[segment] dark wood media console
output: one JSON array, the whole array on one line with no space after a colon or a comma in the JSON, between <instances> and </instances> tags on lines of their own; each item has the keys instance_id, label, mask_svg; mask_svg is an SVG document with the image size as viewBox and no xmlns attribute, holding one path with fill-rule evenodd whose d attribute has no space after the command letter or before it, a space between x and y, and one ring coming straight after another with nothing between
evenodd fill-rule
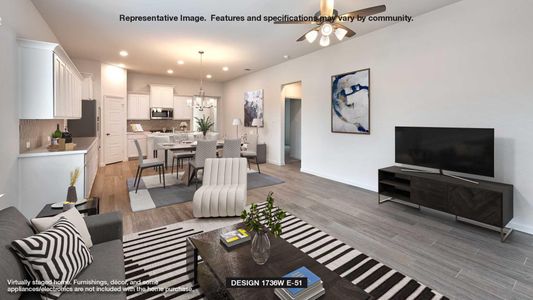
<instances>
[{"instance_id":1,"label":"dark wood media console","mask_svg":"<svg viewBox=\"0 0 533 300\"><path fill-rule=\"evenodd\" d=\"M394 166L378 170L379 179L378 198L379 204L395 199L421 206L452 214L458 217L478 222L499 228L502 243L512 231L507 225L513 217L513 186L508 184L477 180L478 184L465 181L440 174L406 171L402 168ZM386 195L386 199L381 198Z\"/></svg>"}]
</instances>

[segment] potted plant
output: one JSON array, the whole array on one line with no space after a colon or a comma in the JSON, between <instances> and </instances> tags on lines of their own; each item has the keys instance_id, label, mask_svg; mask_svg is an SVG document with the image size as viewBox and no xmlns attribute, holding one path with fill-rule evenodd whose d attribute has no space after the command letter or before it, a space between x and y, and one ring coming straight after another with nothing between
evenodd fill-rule
<instances>
[{"instance_id":1,"label":"potted plant","mask_svg":"<svg viewBox=\"0 0 533 300\"><path fill-rule=\"evenodd\" d=\"M254 232L255 234L252 241L251 251L252 257L257 264L262 265L266 263L270 254L270 241L268 235L269 231L276 238L282 234L282 220L286 217L286 212L278 208L278 209L274 211L274 204L273 191L268 194L266 201L267 203L263 209L259 210L254 202L251 206L250 211L245 210L241 213L241 217L250 232Z\"/></svg>"},{"instance_id":2,"label":"potted plant","mask_svg":"<svg viewBox=\"0 0 533 300\"><path fill-rule=\"evenodd\" d=\"M199 129L203 134L204 138L205 138L208 131L214 126L214 122L211 121L208 115L208 117L203 116L202 118L195 117L196 123L198 125Z\"/></svg>"},{"instance_id":3,"label":"potted plant","mask_svg":"<svg viewBox=\"0 0 533 300\"><path fill-rule=\"evenodd\" d=\"M75 206L75 204L77 201L77 194L75 185L79 177L80 172L79 168L77 168L72 172L70 174L70 186L68 187L67 196L66 200L63 205L63 210L65 211Z\"/></svg>"}]
</instances>

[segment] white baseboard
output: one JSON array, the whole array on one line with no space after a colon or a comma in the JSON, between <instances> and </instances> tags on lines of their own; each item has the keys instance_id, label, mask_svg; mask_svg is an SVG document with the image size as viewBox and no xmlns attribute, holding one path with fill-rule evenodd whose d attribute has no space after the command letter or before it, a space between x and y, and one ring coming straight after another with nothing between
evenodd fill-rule
<instances>
[{"instance_id":1,"label":"white baseboard","mask_svg":"<svg viewBox=\"0 0 533 300\"><path fill-rule=\"evenodd\" d=\"M301 172L313 175L331 180L339 182L350 185L356 187L368 190L375 192L377 192L377 191L375 187L364 184L362 184L359 182L351 180L341 177L312 170L301 168L300 170Z\"/></svg>"},{"instance_id":2,"label":"white baseboard","mask_svg":"<svg viewBox=\"0 0 533 300\"><path fill-rule=\"evenodd\" d=\"M507 226L515 230L530 234L533 234L533 226L529 225L526 225L512 220Z\"/></svg>"},{"instance_id":3,"label":"white baseboard","mask_svg":"<svg viewBox=\"0 0 533 300\"><path fill-rule=\"evenodd\" d=\"M270 160L267 159L267 163L276 165L280 166L282 165L280 161Z\"/></svg>"}]
</instances>

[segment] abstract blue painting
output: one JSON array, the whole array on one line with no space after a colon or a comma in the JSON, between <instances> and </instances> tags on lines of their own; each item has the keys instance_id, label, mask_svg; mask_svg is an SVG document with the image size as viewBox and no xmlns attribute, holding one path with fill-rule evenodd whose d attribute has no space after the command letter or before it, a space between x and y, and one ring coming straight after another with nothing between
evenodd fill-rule
<instances>
[{"instance_id":1,"label":"abstract blue painting","mask_svg":"<svg viewBox=\"0 0 533 300\"><path fill-rule=\"evenodd\" d=\"M370 69L356 71L332 76L331 105L331 131L337 133L370 134Z\"/></svg>"}]
</instances>

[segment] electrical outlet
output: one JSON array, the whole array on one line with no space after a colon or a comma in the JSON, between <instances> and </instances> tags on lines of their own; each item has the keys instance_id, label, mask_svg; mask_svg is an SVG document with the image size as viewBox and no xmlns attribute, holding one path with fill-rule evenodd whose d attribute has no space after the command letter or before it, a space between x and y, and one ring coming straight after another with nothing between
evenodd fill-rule
<instances>
[{"instance_id":1,"label":"electrical outlet","mask_svg":"<svg viewBox=\"0 0 533 300\"><path fill-rule=\"evenodd\" d=\"M30 149L31 144L30 141L27 141L26 144L26 149Z\"/></svg>"}]
</instances>

